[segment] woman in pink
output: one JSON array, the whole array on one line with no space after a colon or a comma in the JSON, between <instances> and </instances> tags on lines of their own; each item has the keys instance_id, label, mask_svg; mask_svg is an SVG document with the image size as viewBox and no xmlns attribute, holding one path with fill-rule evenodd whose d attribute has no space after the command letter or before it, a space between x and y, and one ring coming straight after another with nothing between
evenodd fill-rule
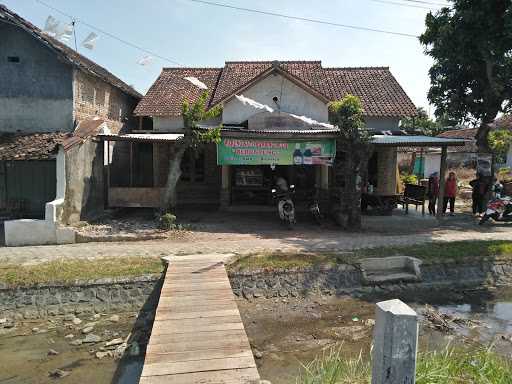
<instances>
[{"instance_id":1,"label":"woman in pink","mask_svg":"<svg viewBox=\"0 0 512 384\"><path fill-rule=\"evenodd\" d=\"M450 205L450 215L453 216L454 214L455 199L457 194L457 181L456 176L454 172L450 172L445 184L445 188L443 209L443 213L446 213L448 202Z\"/></svg>"}]
</instances>

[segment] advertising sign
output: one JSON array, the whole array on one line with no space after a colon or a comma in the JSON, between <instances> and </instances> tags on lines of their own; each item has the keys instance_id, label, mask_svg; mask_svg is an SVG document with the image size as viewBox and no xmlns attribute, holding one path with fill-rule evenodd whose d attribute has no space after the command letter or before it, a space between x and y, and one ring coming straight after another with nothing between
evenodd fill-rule
<instances>
[{"instance_id":1,"label":"advertising sign","mask_svg":"<svg viewBox=\"0 0 512 384\"><path fill-rule=\"evenodd\" d=\"M287 140L222 138L221 142L217 146L217 165L322 165L332 165L335 157L336 148L334 139L325 139L305 141L299 141Z\"/></svg>"}]
</instances>

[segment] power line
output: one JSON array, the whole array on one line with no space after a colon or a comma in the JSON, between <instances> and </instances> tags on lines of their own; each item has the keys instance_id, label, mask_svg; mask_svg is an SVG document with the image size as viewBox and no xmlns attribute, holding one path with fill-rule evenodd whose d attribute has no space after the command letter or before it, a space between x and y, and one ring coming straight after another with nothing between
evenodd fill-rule
<instances>
[{"instance_id":1,"label":"power line","mask_svg":"<svg viewBox=\"0 0 512 384\"><path fill-rule=\"evenodd\" d=\"M231 9L241 11L277 17L308 22L313 23L333 26L351 29L367 31L413 38L418 38L417 35L374 28L351 25L332 22L324 20L315 19L290 15L276 12L255 9L235 6L233 5L203 0L188 0L186 1L207 5Z\"/></svg>"},{"instance_id":2,"label":"power line","mask_svg":"<svg viewBox=\"0 0 512 384\"><path fill-rule=\"evenodd\" d=\"M78 19L71 15L40 0L34 0L38 3L60 14L69 18L76 23L80 23L92 29L124 44L158 58L162 60L166 61L179 66L184 66L180 62L160 55L147 49L117 36L109 32L95 26L80 19Z\"/></svg>"},{"instance_id":3,"label":"power line","mask_svg":"<svg viewBox=\"0 0 512 384\"><path fill-rule=\"evenodd\" d=\"M395 5L405 7L421 9L430 10L436 9L427 6L410 4L393 1L385 0L368 0L370 1L379 3Z\"/></svg>"},{"instance_id":4,"label":"power line","mask_svg":"<svg viewBox=\"0 0 512 384\"><path fill-rule=\"evenodd\" d=\"M450 7L450 4L446 3L430 2L431 1L419 0L402 0L400 1L415 3L430 5L440 6L445 7Z\"/></svg>"}]
</instances>

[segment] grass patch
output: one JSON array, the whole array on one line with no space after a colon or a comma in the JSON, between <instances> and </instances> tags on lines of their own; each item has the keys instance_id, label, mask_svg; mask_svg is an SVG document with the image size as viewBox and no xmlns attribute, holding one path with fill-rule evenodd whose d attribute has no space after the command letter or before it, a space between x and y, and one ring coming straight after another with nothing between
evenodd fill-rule
<instances>
[{"instance_id":1,"label":"grass patch","mask_svg":"<svg viewBox=\"0 0 512 384\"><path fill-rule=\"evenodd\" d=\"M416 257L426 262L442 262L449 259L453 261L459 260L496 258L512 260L512 241L459 241L455 242L434 242L409 246L380 247L356 250L352 252L337 253L333 252L319 252L315 253L297 252L270 252L256 253L241 257L228 267L230 271L236 272L263 269L271 270L278 269L305 268L323 265L352 264L362 258L375 257L386 257L399 255Z\"/></svg>"},{"instance_id":2,"label":"grass patch","mask_svg":"<svg viewBox=\"0 0 512 384\"><path fill-rule=\"evenodd\" d=\"M106 258L91 260L81 260L77 259L59 260L33 265L15 265L5 264L0 267L0 282L12 286L28 286L37 284L60 283L71 283L78 280L93 280L105 278L117 278L141 276L148 274L161 273L163 269L161 260L157 258L141 257L117 257L115 258Z\"/></svg>"},{"instance_id":3,"label":"grass patch","mask_svg":"<svg viewBox=\"0 0 512 384\"><path fill-rule=\"evenodd\" d=\"M418 355L416 379L416 384L512 384L512 362L498 355L490 348L471 349L465 348L457 348L448 346L445 350L438 352L425 352ZM356 359L344 358L338 350L332 349L309 364L304 366L302 374L296 379L296 384L371 384L371 364L360 356Z\"/></svg>"}]
</instances>

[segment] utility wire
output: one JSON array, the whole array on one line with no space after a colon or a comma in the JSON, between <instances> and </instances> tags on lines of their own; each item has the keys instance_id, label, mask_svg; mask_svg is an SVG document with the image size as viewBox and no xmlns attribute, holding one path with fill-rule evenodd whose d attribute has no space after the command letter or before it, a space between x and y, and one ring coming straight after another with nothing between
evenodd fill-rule
<instances>
[{"instance_id":1,"label":"utility wire","mask_svg":"<svg viewBox=\"0 0 512 384\"><path fill-rule=\"evenodd\" d=\"M413 3L417 3L422 4L439 6L446 7L450 7L450 4L446 3L430 2L431 1L419 0L401 0L401 1Z\"/></svg>"},{"instance_id":2,"label":"utility wire","mask_svg":"<svg viewBox=\"0 0 512 384\"><path fill-rule=\"evenodd\" d=\"M51 5L46 3L41 0L34 0L38 3L60 14L69 18L76 23L80 23L94 30L111 38L131 47L163 60L179 66L184 66L180 62L160 55L145 48L130 42L102 29L97 27L93 25L64 12L59 9L54 7Z\"/></svg>"},{"instance_id":3,"label":"utility wire","mask_svg":"<svg viewBox=\"0 0 512 384\"><path fill-rule=\"evenodd\" d=\"M418 38L417 35L374 28L345 24L337 23L324 20L315 19L290 15L276 12L255 9L236 6L228 4L202 0L185 0L187 1L207 5L231 9L241 11L289 19L303 21L313 23L333 26L357 30L367 31L412 38Z\"/></svg>"},{"instance_id":4,"label":"utility wire","mask_svg":"<svg viewBox=\"0 0 512 384\"><path fill-rule=\"evenodd\" d=\"M415 8L419 9L432 10L437 9L435 8L429 7L427 6L410 4L393 1L385 0L368 0L370 1L378 3L395 5L404 7Z\"/></svg>"}]
</instances>

